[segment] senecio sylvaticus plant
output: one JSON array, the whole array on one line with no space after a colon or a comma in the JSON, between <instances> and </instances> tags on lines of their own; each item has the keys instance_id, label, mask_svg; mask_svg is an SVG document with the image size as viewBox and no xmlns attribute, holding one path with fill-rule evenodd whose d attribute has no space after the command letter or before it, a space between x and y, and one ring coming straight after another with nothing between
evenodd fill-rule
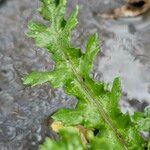
<instances>
[{"instance_id":1,"label":"senecio sylvaticus plant","mask_svg":"<svg viewBox=\"0 0 150 150\"><path fill-rule=\"evenodd\" d=\"M145 108L145 112L136 112L131 116L127 113L123 114L119 107L119 101L121 97L121 87L119 78L114 79L113 85L111 90L107 89L107 84L102 82L94 81L90 75L91 70L93 65L93 61L95 57L100 50L98 35L96 33L89 37L86 46L86 51L84 52L79 48L74 47L71 43L71 36L73 29L77 26L78 22L77 18L78 12L78 6L67 19L65 18L66 0L41 0L42 2L39 12L44 19L50 23L46 24L34 21L30 21L28 27L29 29L28 36L34 39L37 47L44 48L48 50L55 62L55 67L52 71L42 72L33 72L25 77L23 79L24 84L34 86L43 84L47 82L55 88L63 87L66 93L69 95L75 96L78 100L78 102L75 109L68 109L64 108L59 110L51 116L54 121L51 125L52 129L60 135L60 138L57 142L47 137L43 145L38 146L40 150L124 150L144 150L150 148L149 138L143 138L142 133L150 133L150 108Z\"/></svg>"}]
</instances>

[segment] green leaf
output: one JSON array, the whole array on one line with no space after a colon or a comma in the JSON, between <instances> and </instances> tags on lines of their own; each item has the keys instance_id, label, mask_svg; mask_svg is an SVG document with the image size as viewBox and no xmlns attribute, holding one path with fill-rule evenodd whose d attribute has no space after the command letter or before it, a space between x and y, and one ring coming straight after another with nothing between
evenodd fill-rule
<instances>
[{"instance_id":1,"label":"green leaf","mask_svg":"<svg viewBox=\"0 0 150 150\"><path fill-rule=\"evenodd\" d=\"M113 149L118 150L122 150L122 148L121 147L117 147L119 146L115 143L113 143L109 140L111 139L105 138L94 138L96 139L92 140L90 150L115 150Z\"/></svg>"},{"instance_id":2,"label":"green leaf","mask_svg":"<svg viewBox=\"0 0 150 150\"><path fill-rule=\"evenodd\" d=\"M46 138L45 142L44 143L44 144L39 147L39 150L84 150L83 144L82 143L81 138L78 132L75 128L67 128L67 131L66 129L62 129L60 132L60 137L62 138L58 141L54 141L49 138Z\"/></svg>"},{"instance_id":3,"label":"green leaf","mask_svg":"<svg viewBox=\"0 0 150 150\"><path fill-rule=\"evenodd\" d=\"M62 109L55 113L52 117L55 121L60 121L66 125L82 125L87 128L100 128L101 122L99 114L98 114L96 109L95 108L91 103L87 103L83 101L79 101L75 110L67 109Z\"/></svg>"},{"instance_id":4,"label":"green leaf","mask_svg":"<svg viewBox=\"0 0 150 150\"><path fill-rule=\"evenodd\" d=\"M132 115L132 120L136 125L137 129L141 132L143 131L148 132L150 133L150 107L147 107L144 112L145 113L139 112L135 112L133 116Z\"/></svg>"},{"instance_id":5,"label":"green leaf","mask_svg":"<svg viewBox=\"0 0 150 150\"><path fill-rule=\"evenodd\" d=\"M77 26L78 22L77 17L79 9L78 5L71 15L67 21L65 27L64 26L64 31L65 35L63 36L67 39L64 40L68 40L67 41L70 46L70 41L71 31Z\"/></svg>"},{"instance_id":6,"label":"green leaf","mask_svg":"<svg viewBox=\"0 0 150 150\"><path fill-rule=\"evenodd\" d=\"M88 40L85 53L82 53L81 49L73 47L71 43L71 37L73 29L77 26L78 22L77 18L78 10L78 6L72 13L69 18L65 18L66 0L42 0L42 5L40 9L39 8L40 13L45 20L46 18L46 22L42 24L42 23L33 21L29 23L29 29L28 36L34 39L38 47L46 48L52 55L52 57L55 62L55 66L54 70L46 72L34 72L27 76L23 79L24 83L33 86L49 82L52 86L57 87L63 86L67 94L72 95L78 98L78 102L77 106L75 110L67 109L63 109L59 111L55 114L53 116L54 119L62 122L67 125L82 125L87 128L93 128L93 130L98 129L99 133L102 133L99 137L100 143L100 147L102 147L102 143L105 148L110 148L110 142L114 147L114 149L121 149L120 146L125 149L137 149L138 146L142 150L145 142L138 132L142 130L147 131L149 128L149 117L143 118L133 121L128 114L122 114L119 107L119 101L121 97L121 89L120 82L118 78L114 80L113 89L109 91L105 83L101 82L97 82L92 79L90 75L94 59L97 54L100 50L98 35L96 34L92 35ZM58 145L66 148L65 145L69 145L68 138L71 139L71 137L68 137L67 132L63 132L62 136L63 142L48 142L46 147L55 146L51 148L58 150ZM75 139L78 144L79 140ZM72 144L73 144L70 140L72 150ZM139 142L139 144L135 143Z\"/></svg>"},{"instance_id":7,"label":"green leaf","mask_svg":"<svg viewBox=\"0 0 150 150\"><path fill-rule=\"evenodd\" d=\"M34 38L40 34L38 33L41 33L45 31L46 30L46 26L39 22L31 21L28 23L28 27L30 30L31 31L27 33L28 36Z\"/></svg>"},{"instance_id":8,"label":"green leaf","mask_svg":"<svg viewBox=\"0 0 150 150\"><path fill-rule=\"evenodd\" d=\"M98 37L97 33L96 33L92 35L89 39L87 43L86 49L86 53L84 54L80 60L80 67L82 71L82 75L86 77L87 75L88 77L91 70L93 65L92 66L95 57L100 50L99 40Z\"/></svg>"},{"instance_id":9,"label":"green leaf","mask_svg":"<svg viewBox=\"0 0 150 150\"><path fill-rule=\"evenodd\" d=\"M126 134L128 135L127 139L129 142L129 149L132 150L145 150L147 144L147 140L146 142L142 137L141 139L141 135L135 127L130 127L128 128L130 129L126 130ZM133 142L130 142L131 141Z\"/></svg>"},{"instance_id":10,"label":"green leaf","mask_svg":"<svg viewBox=\"0 0 150 150\"><path fill-rule=\"evenodd\" d=\"M40 0L42 1L42 5L40 9L39 10L40 14L42 15L44 19L51 21L53 24L55 20L58 20L58 21L62 19L61 18L64 16L65 10L66 0ZM54 16L58 16L58 18L56 18L58 19L54 18Z\"/></svg>"},{"instance_id":11,"label":"green leaf","mask_svg":"<svg viewBox=\"0 0 150 150\"><path fill-rule=\"evenodd\" d=\"M31 74L26 76L26 77L23 78L23 84L28 85L26 84L30 85L29 84L33 86L34 86L45 83L51 80L49 79L52 79L52 75L51 72L32 72Z\"/></svg>"},{"instance_id":12,"label":"green leaf","mask_svg":"<svg viewBox=\"0 0 150 150\"><path fill-rule=\"evenodd\" d=\"M69 78L67 73L64 73L64 69L59 69L59 70L47 72L33 72L25 77L23 78L23 82L26 86L27 84L33 86L31 87L38 85L46 83L46 82L50 82L55 88L63 86L64 83L67 78Z\"/></svg>"},{"instance_id":13,"label":"green leaf","mask_svg":"<svg viewBox=\"0 0 150 150\"><path fill-rule=\"evenodd\" d=\"M123 114L120 109L119 102L119 101L121 98L121 86L120 79L118 78L116 78L113 83L113 88L112 86L111 93L109 95L109 101L108 101L106 106L107 108L108 110L109 108L109 112L108 112L112 119L115 120L117 126L121 129L125 130L125 128L129 128L130 125L132 125L134 124L131 124L130 117L128 114Z\"/></svg>"}]
</instances>

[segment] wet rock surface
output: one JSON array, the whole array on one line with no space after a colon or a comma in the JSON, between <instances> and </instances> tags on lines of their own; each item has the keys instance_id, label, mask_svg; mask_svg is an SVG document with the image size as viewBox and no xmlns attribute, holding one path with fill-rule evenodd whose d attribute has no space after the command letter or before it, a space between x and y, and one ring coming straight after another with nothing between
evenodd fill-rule
<instances>
[{"instance_id":1,"label":"wet rock surface","mask_svg":"<svg viewBox=\"0 0 150 150\"><path fill-rule=\"evenodd\" d=\"M45 136L56 137L54 133L48 129L49 116L61 107L75 107L76 100L72 97L67 96L62 89L53 89L49 84L33 88L27 87L22 84L21 78L26 74L32 71L37 70L41 71L53 69L54 63L47 52L43 49L36 48L33 41L24 36L25 34L27 23L31 18L42 19L35 13L40 4L38 0L21 0L7 0L5 3L0 1L0 62L0 150L36 150L38 146L43 140ZM122 5L125 1L117 0L108 0L104 1L100 0L75 0L68 3L68 12L70 12L76 4L79 4L81 8L79 16L79 26L73 34L73 43L85 49L85 44L89 35L95 32L99 33L101 39L102 51L95 62L93 77L97 80L103 80L111 84L114 78L118 76L121 77L122 81L123 95L121 104L123 111L141 110L150 103L150 55L150 45L149 41L150 37L149 14L134 19L116 20L104 20L97 15L97 14L114 8Z\"/></svg>"}]
</instances>

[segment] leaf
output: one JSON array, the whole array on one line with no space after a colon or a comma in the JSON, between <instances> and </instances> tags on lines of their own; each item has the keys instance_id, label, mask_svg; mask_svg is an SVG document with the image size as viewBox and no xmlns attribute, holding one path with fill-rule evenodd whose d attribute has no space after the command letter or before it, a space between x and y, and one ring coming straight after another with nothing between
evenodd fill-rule
<instances>
[{"instance_id":1,"label":"leaf","mask_svg":"<svg viewBox=\"0 0 150 150\"><path fill-rule=\"evenodd\" d=\"M37 36L38 36L39 33L41 33L46 30L46 26L39 22L31 21L28 23L28 27L31 31L27 33L27 36L34 38Z\"/></svg>"},{"instance_id":2,"label":"leaf","mask_svg":"<svg viewBox=\"0 0 150 150\"><path fill-rule=\"evenodd\" d=\"M82 53L81 49L73 47L71 43L71 34L73 30L78 24L77 16L78 12L78 6L72 13L69 18L65 18L66 0L42 0L42 5L39 10L42 16L47 22L44 24L37 22L33 21L29 23L29 29L28 36L34 39L38 47L46 48L52 55L52 57L55 62L55 66L54 70L46 72L34 72L27 76L23 79L24 83L33 86L41 84L48 82L56 88L62 86L63 86L67 94L75 96L78 100L77 106L75 110L67 109L63 109L59 111L53 115L54 120L60 121L67 125L81 125L85 128L93 128L93 130L98 130L101 135L99 136L100 140L100 143L102 143L106 140L104 144L109 147L110 143L116 148L113 149L118 149L120 146L125 149L137 149L137 145L142 150L145 142L138 132L138 130L148 129L147 120L140 119L137 123L133 121L128 114L122 114L119 107L119 102L121 95L121 88L119 79L117 77L114 81L113 87L111 91L109 91L105 83L101 82L97 82L92 79L90 75L94 59L100 50L98 35L96 34L92 35L88 40L85 53ZM76 145L70 141L71 146L67 140L67 138L71 139L74 137L68 137L67 132L63 132L62 135L63 142L48 142L48 146L55 146L52 148L57 150L58 145L67 149L65 145L73 147L74 144L76 150ZM75 134L76 140L79 145L79 141ZM138 127L139 124L143 126ZM139 144L135 143L139 142Z\"/></svg>"},{"instance_id":3,"label":"leaf","mask_svg":"<svg viewBox=\"0 0 150 150\"><path fill-rule=\"evenodd\" d=\"M78 5L75 10L73 12L69 18L66 22L66 24L64 28L64 31L65 35L63 36L67 39L65 39L68 43L70 46L70 41L71 31L77 26L78 22L77 17L79 9Z\"/></svg>"},{"instance_id":4,"label":"leaf","mask_svg":"<svg viewBox=\"0 0 150 150\"><path fill-rule=\"evenodd\" d=\"M144 112L145 113L139 112L135 112L133 116L132 115L132 120L136 125L137 129L141 132L143 131L148 132L150 133L150 107L147 107Z\"/></svg>"},{"instance_id":5,"label":"leaf","mask_svg":"<svg viewBox=\"0 0 150 150\"><path fill-rule=\"evenodd\" d=\"M82 75L86 77L87 76L89 76L90 70L91 72L93 62L95 57L100 50L99 40L98 37L97 33L96 33L92 35L89 39L87 43L86 49L86 53L84 54L80 60L80 67L82 71Z\"/></svg>"},{"instance_id":6,"label":"leaf","mask_svg":"<svg viewBox=\"0 0 150 150\"><path fill-rule=\"evenodd\" d=\"M26 76L26 77L23 78L23 82L25 85L29 84L33 86L34 86L45 83L49 81L51 81L49 80L53 78L51 73L47 72L32 72L31 74Z\"/></svg>"},{"instance_id":7,"label":"leaf","mask_svg":"<svg viewBox=\"0 0 150 150\"><path fill-rule=\"evenodd\" d=\"M91 146L90 150L114 150L114 149L118 150L122 150L121 147L117 148L119 147L115 147L115 143L111 143L109 139L107 138L108 139L104 138L95 138L93 141L92 139Z\"/></svg>"},{"instance_id":8,"label":"leaf","mask_svg":"<svg viewBox=\"0 0 150 150\"><path fill-rule=\"evenodd\" d=\"M28 75L24 78L23 79L23 83L25 84L29 84L33 86L40 85L38 84L43 84L47 82L50 82L53 86L54 87L56 88L61 86L63 85L66 78L68 77L66 73L64 73L64 68L63 70L61 69L59 70L47 72L33 72L29 75Z\"/></svg>"},{"instance_id":9,"label":"leaf","mask_svg":"<svg viewBox=\"0 0 150 150\"><path fill-rule=\"evenodd\" d=\"M57 141L54 141L49 138L46 138L45 142L44 143L44 144L39 147L39 150L84 150L84 149L81 139L80 135L78 134L78 130L74 128L67 128L67 131L66 129L62 129L60 132L61 140Z\"/></svg>"},{"instance_id":10,"label":"leaf","mask_svg":"<svg viewBox=\"0 0 150 150\"><path fill-rule=\"evenodd\" d=\"M101 122L100 117L97 112L97 111L94 106L90 103L86 103L83 101L79 101L77 105L77 108L75 110L67 109L62 109L55 113L52 117L55 121L60 121L66 125L82 125L86 128L100 128Z\"/></svg>"},{"instance_id":11,"label":"leaf","mask_svg":"<svg viewBox=\"0 0 150 150\"><path fill-rule=\"evenodd\" d=\"M109 95L109 101L108 101L106 106L107 108L108 110L109 108L109 114L113 120L115 120L117 126L121 129L129 128L130 124L131 126L134 124L131 124L130 117L128 114L123 114L120 109L119 104L119 102L121 98L121 86L120 79L118 78L116 78L113 83L113 88L112 86L111 93Z\"/></svg>"},{"instance_id":12,"label":"leaf","mask_svg":"<svg viewBox=\"0 0 150 150\"><path fill-rule=\"evenodd\" d=\"M147 141L145 141L142 137L141 139L141 135L135 127L136 126L132 127L129 127L128 131L127 129L126 131L126 135L128 135L127 139L129 142L129 149L132 150L145 150L146 149ZM131 141L133 142L130 142Z\"/></svg>"}]
</instances>

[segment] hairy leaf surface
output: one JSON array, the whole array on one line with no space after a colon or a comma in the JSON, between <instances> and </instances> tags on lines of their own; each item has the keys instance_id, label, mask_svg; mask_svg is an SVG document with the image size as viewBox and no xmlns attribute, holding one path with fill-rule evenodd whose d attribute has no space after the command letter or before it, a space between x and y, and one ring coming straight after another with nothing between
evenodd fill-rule
<instances>
[{"instance_id":1,"label":"hairy leaf surface","mask_svg":"<svg viewBox=\"0 0 150 150\"><path fill-rule=\"evenodd\" d=\"M66 0L42 0L42 5L39 11L43 18L49 22L45 24L35 21L31 21L28 26L29 30L27 35L35 40L37 46L42 48L46 48L52 55L52 57L55 62L55 66L54 70L45 72L34 72L28 75L24 79L24 84L28 84L34 86L48 82L55 88L63 86L67 94L75 96L78 100L77 106L75 110L67 109L62 109L53 115L54 121L60 121L66 125L81 125L87 128L98 131L98 134L96 134L95 139L91 144L91 148L96 149L95 146L106 149L129 149L133 150L135 149L144 150L145 146L145 142L144 140L138 131L144 131L149 129L149 118L146 119L144 118L137 119L137 121L133 121L128 114L122 114L119 107L119 102L121 95L121 90L120 81L117 77L114 81L111 91L108 90L106 84L102 82L94 81L90 75L92 68L94 59L100 50L100 46L98 36L95 32L88 40L85 53L83 53L81 49L72 46L71 41L71 35L73 30L76 26L78 22L77 17L78 11L78 7L74 10L70 17L66 19L65 14ZM47 139L48 142L45 143L42 150L56 149L57 150L59 146L61 146L69 150L72 149L82 149L82 144L78 138L75 134L69 131L69 135L65 132L59 132L62 136L62 141L58 142L51 141ZM68 141L74 136L76 144Z\"/></svg>"}]
</instances>

